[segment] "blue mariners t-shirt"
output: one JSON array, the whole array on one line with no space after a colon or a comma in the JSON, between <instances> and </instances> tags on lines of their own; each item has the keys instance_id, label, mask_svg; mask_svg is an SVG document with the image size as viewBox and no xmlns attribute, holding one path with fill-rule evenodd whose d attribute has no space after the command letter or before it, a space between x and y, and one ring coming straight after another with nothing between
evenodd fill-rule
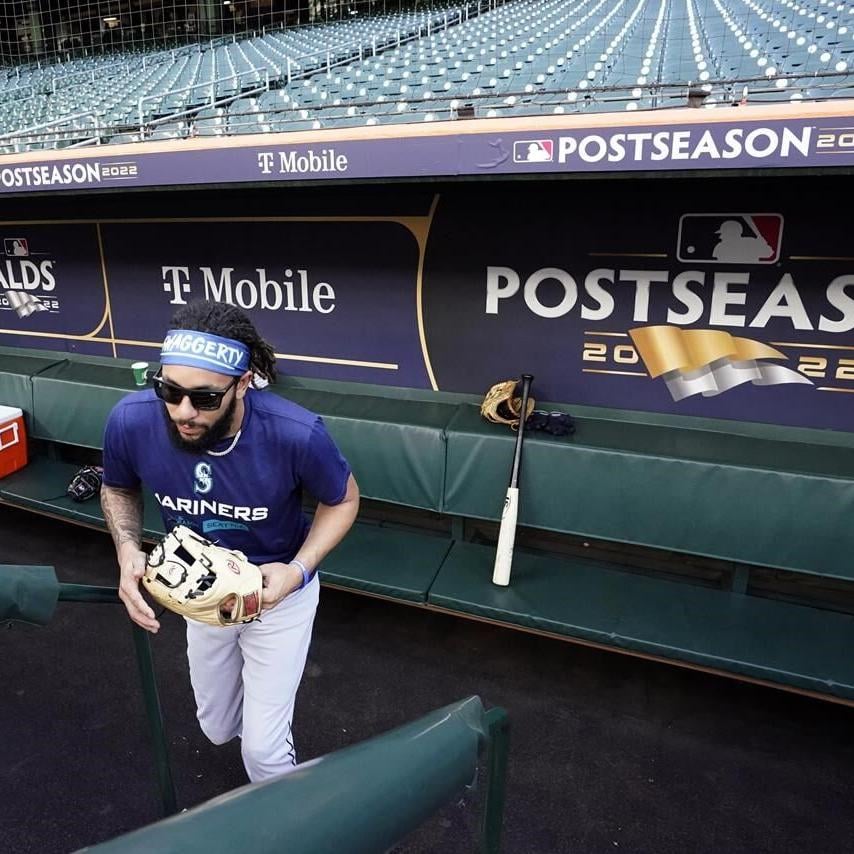
<instances>
[{"instance_id":1,"label":"blue mariners t-shirt","mask_svg":"<svg viewBox=\"0 0 854 854\"><path fill-rule=\"evenodd\" d=\"M120 488L135 488L142 484L155 494L167 532L177 524L184 524L217 544L244 552L255 564L290 560L297 553L308 532L309 522L302 510L303 489L323 504L336 505L344 499L350 468L328 434L321 417L270 392L251 389L244 397L245 410L239 440L225 456L187 452L174 447L168 435L163 404L151 389L133 393L122 399L113 409L106 425L103 460L105 485ZM232 442L231 437L211 450L224 451Z\"/></svg>"}]
</instances>

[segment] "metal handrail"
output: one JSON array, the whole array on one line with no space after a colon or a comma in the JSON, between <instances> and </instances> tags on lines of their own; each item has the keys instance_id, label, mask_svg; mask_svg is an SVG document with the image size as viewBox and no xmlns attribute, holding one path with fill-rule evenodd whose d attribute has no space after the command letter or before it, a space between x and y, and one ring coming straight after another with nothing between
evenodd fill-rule
<instances>
[{"instance_id":1,"label":"metal handrail","mask_svg":"<svg viewBox=\"0 0 854 854\"><path fill-rule=\"evenodd\" d=\"M285 78L289 84L294 79L300 79L316 71L320 64L310 69L304 69L305 61L320 57L326 60L325 65L327 72L358 57L361 62L369 46L360 41L295 57L288 55L284 56L284 66L274 66L277 79ZM426 18L427 35L441 28L446 29L455 22L447 8L432 15L422 15L417 32L410 30L407 36L402 35L400 30L393 36L383 39L378 43L375 38L371 43L372 55L376 55L378 50L394 45L399 46L422 36ZM237 44L237 35L212 39L204 43L200 42L161 52L149 57L141 56L142 67L146 68L147 63L156 67L168 59L173 60L179 56L191 54L195 52L203 53L202 44L207 45L212 48L229 42ZM144 103L175 94L215 85L233 79L234 75L205 83L201 83L159 95L142 96L137 103L140 131L144 132L145 125L144 110ZM129 70L134 58L131 55L120 60L109 62L96 70L81 70L69 73L67 77L63 76L59 85L86 77L94 78L97 72L119 66ZM203 107L177 112L149 124L154 124L192 114ZM270 70L264 65L265 81L264 89L255 89L241 93L241 97L269 90ZM34 100L39 97L36 84L26 84L14 90L28 89L34 94L22 100ZM477 0L476 5L479 14L484 8L489 9L493 8L493 0ZM47 126L40 125L26 128L5 136L14 136ZM56 95L58 78L54 77L49 84L44 84L45 90L49 86L50 90ZM453 9L457 14L456 23L463 23L463 6ZM350 48L350 55L333 61L332 56ZM467 21L473 3L467 2L464 8ZM240 72L237 76L257 73L259 70ZM221 99L221 103L227 103L234 98ZM295 65L300 69L298 73L294 73L293 69ZM217 103L212 94L211 106ZM433 26L437 20L443 27ZM241 39L248 42L252 39ZM99 139L93 141L100 143Z\"/></svg>"},{"instance_id":2,"label":"metal handrail","mask_svg":"<svg viewBox=\"0 0 854 854\"><path fill-rule=\"evenodd\" d=\"M233 80L237 80L248 75L257 75L263 71L265 82L257 91L268 91L270 84L270 76L268 67L244 71L206 82L194 84L190 86L155 95L142 96L138 103L139 132L144 134L146 125L144 113L144 103L148 101L161 100L166 97L200 89L209 89L211 102L188 111L173 113L148 123L152 125L167 120L173 119L185 114L198 111L208 106L217 106L216 91L216 85ZM221 99L225 102L250 93L247 92Z\"/></svg>"},{"instance_id":3,"label":"metal handrail","mask_svg":"<svg viewBox=\"0 0 854 854\"><path fill-rule=\"evenodd\" d=\"M289 83L292 78L292 66L298 64L302 67L302 61L317 58L326 58L328 69L347 61L346 59L330 64L330 58L333 52L339 55L347 49L352 49L351 59L358 53L360 60L364 58L364 53L369 46L362 41L341 45L337 45L307 54L303 54L296 57L287 56L287 78ZM378 49L404 44L419 38L424 34L421 29L426 25L422 17L417 32L411 29L405 37L399 29L392 35L383 38L379 42L375 36L371 42L372 57L376 55ZM428 18L426 23L428 35L438 30L431 27L433 21L438 18L444 25L444 29L455 23L448 15L448 8ZM463 23L463 7L458 7L453 10L457 13L456 23ZM491 8L489 0L480 0L476 3L479 13L486 3L486 9ZM467 20L471 3L465 3L466 18Z\"/></svg>"},{"instance_id":4,"label":"metal handrail","mask_svg":"<svg viewBox=\"0 0 854 854\"><path fill-rule=\"evenodd\" d=\"M419 100L411 102L413 120L427 112L432 112L440 116L452 113L454 101L464 104L486 102L500 110L505 105L497 102L515 95L520 101L536 97L537 101L527 115L534 116L542 114L541 106L565 106L570 113L583 113L585 104L582 98L574 102L566 102L567 89L545 89L530 93L521 91L501 93L500 97L493 93L461 96L457 94L437 95L428 101ZM660 99L672 102L641 107L638 112L650 112L672 108L675 100L685 105L690 87L686 84L668 84L643 86L648 95L658 91ZM324 120L323 114L352 107L359 109L376 107L380 104L393 105L398 101L354 100L343 105L317 104L310 107L315 119ZM592 103L624 102L630 89L639 87L612 87L582 89L584 95L590 95ZM263 109L268 125L272 124L270 117L280 126L289 123L290 115L303 108L284 104ZM814 88L822 91L821 100L832 101L851 97L849 95L824 94L835 85L831 81L817 83ZM192 115L209 105L205 105L149 122L148 127L167 123L184 115ZM122 124L100 126L101 137L127 132L127 126ZM233 121L232 117L222 131L228 134L239 128L250 127L255 123ZM215 102L219 105L235 101L249 93L243 93ZM767 94L778 90L767 88L751 90L750 95ZM735 81L723 81L724 91L716 90L709 94L732 94L725 91ZM27 136L22 130L10 135L19 142ZM751 81L768 81L765 77L740 78L738 82ZM38 142L45 134L29 133L32 143ZM845 75L837 72L826 72L823 77L839 77ZM74 134L73 129L57 132L54 136ZM70 147L80 147L92 143L81 140ZM294 115L293 122L305 121L302 117ZM325 127L333 127L336 119L332 119ZM524 107L525 103L518 103L516 107ZM371 117L362 113L366 119Z\"/></svg>"},{"instance_id":5,"label":"metal handrail","mask_svg":"<svg viewBox=\"0 0 854 854\"><path fill-rule=\"evenodd\" d=\"M433 104L453 101L468 102L503 102L506 98L528 99L555 96L554 104L567 104L566 95L575 91L580 98L589 94L599 102L637 100L628 96L633 89L641 89L648 94L658 93L667 97L668 92L672 93L669 97L687 97L687 92L695 88L691 83L650 83L640 86L633 84L590 87L585 89L569 88L541 88L529 92L522 89L509 90L498 93L485 91L479 94L437 93L431 99L411 101L397 93L383 101L371 100L349 100L340 104L313 104L309 107L290 104L265 108L265 114L285 113L293 110L306 109L316 112L343 110L350 107L365 108L406 102L429 111ZM710 95L737 84L762 82L768 84L770 79L764 75L727 80L706 81L712 88ZM803 81L816 79L850 77L846 72L823 72L815 75L781 75L777 77ZM752 94L766 94L773 91L780 92L774 86L764 89L753 89ZM499 107L505 104L495 103Z\"/></svg>"},{"instance_id":6,"label":"metal handrail","mask_svg":"<svg viewBox=\"0 0 854 854\"><path fill-rule=\"evenodd\" d=\"M478 95L453 93L447 94L437 93L432 99L409 102L414 116L428 112L444 113L449 111L451 102L457 101L463 104L487 103L501 110L507 98L514 97L521 101L536 99L538 106L565 106L568 112L584 112L584 100L601 103L636 100L627 96L632 89L641 88L647 97L658 95L662 102L686 99L692 87L689 82L676 83L650 83L640 87L630 85L589 87L583 90L560 88L540 88L528 93L520 89L501 92L484 92ZM821 94L821 100L837 100L841 97L828 92L840 83L839 78L849 77L845 72L826 71L806 75L794 73L777 77L800 81L799 85L788 90L794 91L808 87ZM774 81L763 75L707 81L703 85L711 87L710 95L738 100L734 87L750 83L762 83L764 88L751 89L749 95L753 96L781 91L768 85ZM391 105L407 99L390 98L382 102L375 100L352 100L339 105L317 104L308 108L322 120L324 113L354 107L359 110L374 108L380 104ZM30 135L33 142L46 135L32 132L45 127L52 127L75 118L70 117L5 134L3 138L19 141ZM280 123L285 115L302 108L289 103L264 108L265 116L274 115ZM148 127L163 124L186 115L192 115L210 105L206 104L149 122ZM99 137L127 131L127 124L102 124ZM263 92L264 87L216 100L214 105L224 105L248 95ZM641 109L645 111L670 108L665 102ZM580 96L576 102L565 101L567 94L574 91ZM58 133L67 136L75 132L73 128ZM532 104L533 115L538 112ZM85 146L86 141L75 144ZM294 121L303 121L295 116Z\"/></svg>"},{"instance_id":7,"label":"metal handrail","mask_svg":"<svg viewBox=\"0 0 854 854\"><path fill-rule=\"evenodd\" d=\"M143 699L149 726L155 770L163 815L167 817L177 812L177 803L154 668L148 632L132 622L133 641L142 685ZM117 588L110 587L59 582L58 601L87 603L116 604L120 602Z\"/></svg>"},{"instance_id":8,"label":"metal handrail","mask_svg":"<svg viewBox=\"0 0 854 854\"><path fill-rule=\"evenodd\" d=\"M486 790L480 824L480 854L498 854L501 846L501 836L506 790L506 777L509 749L509 719L506 710L500 707L495 707L485 712L484 717L487 739L486 774L487 779Z\"/></svg>"},{"instance_id":9,"label":"metal handrail","mask_svg":"<svg viewBox=\"0 0 854 854\"><path fill-rule=\"evenodd\" d=\"M47 625L54 615L57 602L70 602L115 605L121 603L116 587L58 582L54 566L1 565L0 571L6 583L0 599L0 613L7 619L19 619L39 625ZM177 811L175 791L148 633L136 624L131 623L135 650L142 686L143 700L148 723L158 788L163 814L168 817Z\"/></svg>"},{"instance_id":10,"label":"metal handrail","mask_svg":"<svg viewBox=\"0 0 854 854\"><path fill-rule=\"evenodd\" d=\"M107 62L90 69L84 69L66 74L61 75L60 77L54 76L51 81L51 90L54 95L57 91L57 81L60 80L60 86L64 86L77 80L82 77L89 78L94 83L96 76L104 72L108 72L118 67L122 67L126 71L131 71L132 61L128 59ZM145 55L141 57L141 66L145 69Z\"/></svg>"},{"instance_id":11,"label":"metal handrail","mask_svg":"<svg viewBox=\"0 0 854 854\"><path fill-rule=\"evenodd\" d=\"M101 141L101 128L99 115L93 111L86 111L13 131L0 135L0 144L4 140L15 140L30 135L34 132L43 131L80 119L91 119L93 123L93 136L90 141L99 145ZM59 129L58 133L70 133L76 130L83 130L83 128L70 128L66 130ZM39 136L49 136L46 134L35 134Z\"/></svg>"},{"instance_id":12,"label":"metal handrail","mask_svg":"<svg viewBox=\"0 0 854 854\"><path fill-rule=\"evenodd\" d=\"M185 116L195 115L205 109L212 107L223 106L245 97L264 92L269 90L269 80L266 85L220 99L214 102L167 115L158 119L153 120L140 127L140 133L145 134L146 129L150 129L162 124L168 123Z\"/></svg>"},{"instance_id":13,"label":"metal handrail","mask_svg":"<svg viewBox=\"0 0 854 854\"><path fill-rule=\"evenodd\" d=\"M32 83L28 83L3 90L3 99L11 101L28 100L35 97L46 94L46 87ZM19 99L15 95L25 90L30 90L31 94Z\"/></svg>"},{"instance_id":14,"label":"metal handrail","mask_svg":"<svg viewBox=\"0 0 854 854\"><path fill-rule=\"evenodd\" d=\"M162 123L173 121L183 116L192 115L209 106L229 103L238 98L270 90L270 70L265 66L254 71L247 71L214 80L208 83L197 84L160 95L152 95L140 97L138 105L139 133L144 134L146 129ZM146 123L143 106L145 101L161 99L169 95L177 94L211 86L211 102L203 106L195 107L188 110L178 111ZM293 79L302 77L316 69L304 70L302 74L293 75L293 64L308 59L325 56L327 70L346 63L358 55L361 61L365 48L364 42L354 43L336 48L336 53L349 48L354 48L352 55L333 61L331 48L294 58L286 55L286 78L289 84ZM249 74L254 74L261 70L265 72L265 86L218 100L214 98L213 87L217 84ZM403 38L398 30L397 39L382 45L382 47L401 44L421 37L423 22L416 33L412 32ZM446 9L442 20L446 28L450 23ZM277 79L281 77L281 68L276 67ZM373 55L376 55L376 42L373 46ZM431 18L428 22L428 34L430 31Z\"/></svg>"}]
</instances>

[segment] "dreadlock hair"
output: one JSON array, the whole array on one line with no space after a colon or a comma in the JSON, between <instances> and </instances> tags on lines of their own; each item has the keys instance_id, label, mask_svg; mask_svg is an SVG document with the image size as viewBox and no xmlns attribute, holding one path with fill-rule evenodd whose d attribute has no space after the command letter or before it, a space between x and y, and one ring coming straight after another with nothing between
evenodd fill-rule
<instances>
[{"instance_id":1,"label":"dreadlock hair","mask_svg":"<svg viewBox=\"0 0 854 854\"><path fill-rule=\"evenodd\" d=\"M256 375L271 383L275 382L276 376L274 349L258 333L248 316L237 307L222 303L202 301L195 301L177 309L173 316L171 328L192 330L209 333L236 340L245 344L250 350L250 369Z\"/></svg>"}]
</instances>

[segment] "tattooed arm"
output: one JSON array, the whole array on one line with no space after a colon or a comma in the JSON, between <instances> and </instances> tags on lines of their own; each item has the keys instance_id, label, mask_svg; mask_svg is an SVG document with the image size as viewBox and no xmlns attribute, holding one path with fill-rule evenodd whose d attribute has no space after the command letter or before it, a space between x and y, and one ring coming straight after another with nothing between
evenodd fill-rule
<instances>
[{"instance_id":1,"label":"tattooed arm","mask_svg":"<svg viewBox=\"0 0 854 854\"><path fill-rule=\"evenodd\" d=\"M105 520L114 541L120 569L119 597L125 605L131 619L143 628L154 633L160 628L152 610L139 593L139 583L145 569L146 555L141 549L143 503L141 490L110 487L104 485L101 491L101 504Z\"/></svg>"},{"instance_id":2,"label":"tattooed arm","mask_svg":"<svg viewBox=\"0 0 854 854\"><path fill-rule=\"evenodd\" d=\"M101 505L108 528L113 537L119 559L121 559L121 549L123 545L128 543L139 549L141 542L143 504L141 489L122 489L103 485L101 492Z\"/></svg>"}]
</instances>

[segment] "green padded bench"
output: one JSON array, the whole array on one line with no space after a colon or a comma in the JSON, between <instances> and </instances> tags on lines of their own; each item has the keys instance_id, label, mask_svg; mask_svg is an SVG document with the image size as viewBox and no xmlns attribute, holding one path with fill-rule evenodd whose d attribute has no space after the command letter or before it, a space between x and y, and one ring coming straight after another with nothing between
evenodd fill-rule
<instances>
[{"instance_id":1,"label":"green padded bench","mask_svg":"<svg viewBox=\"0 0 854 854\"><path fill-rule=\"evenodd\" d=\"M8 348L0 348L0 404L19 408L31 415L33 409L32 388L32 378L56 363L57 358L46 355L29 355L25 350L12 350Z\"/></svg>"},{"instance_id":2,"label":"green padded bench","mask_svg":"<svg viewBox=\"0 0 854 854\"><path fill-rule=\"evenodd\" d=\"M364 497L435 512L441 507L445 470L445 428L455 412L454 404L337 393L286 382L273 389L322 415L331 434L352 466ZM26 411L30 438L47 444L49 449L64 445L93 450L100 449L107 415L116 402L135 388L127 361L41 356L0 355L0 392L7 386L16 388L16 404ZM323 564L321 580L340 587L405 601L424 603L429 588L450 546L450 539L424 533L359 522L337 550ZM98 501L75 503L63 494L78 465L38 454L25 469L0 480L0 501L98 528L106 527ZM154 497L145 495L144 536L154 541L164 533Z\"/></svg>"},{"instance_id":3,"label":"green padded bench","mask_svg":"<svg viewBox=\"0 0 854 854\"><path fill-rule=\"evenodd\" d=\"M77 503L65 495L65 489L80 466L76 464L35 455L26 467L0 480L0 502L9 504L98 529L106 528L100 504L96 499ZM156 502L150 493L145 493L143 532L147 539L153 541L163 536L163 525Z\"/></svg>"},{"instance_id":4,"label":"green padded bench","mask_svg":"<svg viewBox=\"0 0 854 854\"><path fill-rule=\"evenodd\" d=\"M854 434L770 428L764 433L751 424L744 435L736 433L740 426L700 421L695 428L579 417L576 437L558 439L530 434L526 437L520 487L520 524L537 528L854 581L854 563L845 557L854 553L854 527L849 522L854 511ZM444 512L482 519L497 519L506 489L515 436L483 421L475 406L460 406L448 430L448 462Z\"/></svg>"},{"instance_id":5,"label":"green padded bench","mask_svg":"<svg viewBox=\"0 0 854 854\"><path fill-rule=\"evenodd\" d=\"M46 368L32 379L33 399L32 419L29 426L32 438L92 449L101 449L106 416L116 403L135 388L130 370L113 365L65 360Z\"/></svg>"},{"instance_id":6,"label":"green padded bench","mask_svg":"<svg viewBox=\"0 0 854 854\"><path fill-rule=\"evenodd\" d=\"M327 558L322 565L321 578L324 584L386 598L422 604L451 543L447 538L364 523L358 523L339 546ZM0 502L98 529L106 528L99 501L75 502L65 496L65 488L79 467L75 464L35 457L27 467L0 480ZM145 538L152 542L163 536L164 531L158 507L150 493L145 493L143 532Z\"/></svg>"},{"instance_id":7,"label":"green padded bench","mask_svg":"<svg viewBox=\"0 0 854 854\"><path fill-rule=\"evenodd\" d=\"M105 415L122 396L134 388L129 370L117 370L115 366L98 362L82 363L68 359L61 353L52 356L43 352L34 356L4 348L0 353L0 400L5 404L12 400L25 411L29 438L90 449L100 449ZM80 466L37 454L25 468L0 480L0 501L92 527L105 528L99 503L94 500L79 503L65 497L65 489ZM152 496L145 495L144 534L152 540L162 535L162 523Z\"/></svg>"},{"instance_id":8,"label":"green padded bench","mask_svg":"<svg viewBox=\"0 0 854 854\"><path fill-rule=\"evenodd\" d=\"M437 574L451 547L451 542L448 538L378 526L357 523L339 545L324 561L321 568L321 581L329 585L386 598L415 603L424 603Z\"/></svg>"},{"instance_id":9,"label":"green padded bench","mask_svg":"<svg viewBox=\"0 0 854 854\"><path fill-rule=\"evenodd\" d=\"M574 437L527 436L522 470L520 524L547 541L550 532L608 543L619 553L613 562L517 549L510 589L496 588L491 582L494 547L463 541L464 521L499 519L515 440L512 431L484 422L470 397L286 379L276 387L278 392L321 414L351 463L365 497L384 503L390 517L398 505L442 523L444 534L361 520L321 568L322 581L329 585L580 642L591 643L854 703L854 671L842 655L854 639L854 617L827 603L801 604L752 595L751 577L758 567L842 585L854 581L854 527L846 524L854 507L854 435L573 407L579 429ZM125 362L0 351L0 402L21 406L28 414L32 437L50 447L100 448L104 419L116 400L134 388ZM0 480L0 501L103 528L100 507L94 502L77 504L62 496L76 465L39 454L26 469ZM654 574L662 560L694 557L714 560L732 584L726 589ZM162 534L157 506L147 496L144 532L152 540Z\"/></svg>"},{"instance_id":10,"label":"green padded bench","mask_svg":"<svg viewBox=\"0 0 854 854\"><path fill-rule=\"evenodd\" d=\"M686 419L688 426L676 430L666 418L636 414L634 423L626 423L625 412L612 417L577 417L577 434L566 439L531 434L526 438L520 488L520 525L725 561L734 569L732 591L637 574L605 562L516 551L510 588L500 589L491 584L494 548L456 541L427 596L430 606L505 624L744 676L854 701L854 669L848 653L854 640L854 615L747 595L751 564L832 579L854 580L854 527L849 522L854 505L854 435ZM461 405L448 429L448 458L444 512L481 519L499 519L515 436L483 422L476 407Z\"/></svg>"},{"instance_id":11,"label":"green padded bench","mask_svg":"<svg viewBox=\"0 0 854 854\"><path fill-rule=\"evenodd\" d=\"M356 473L362 493L366 497L429 510L438 510L442 500L445 464L444 430L456 410L450 404L378 398L366 395L344 394L277 384L273 390L323 416L329 430ZM32 382L33 437L80 447L100 448L105 421L110 410L126 394L135 390L129 369L123 365L67 361L44 367Z\"/></svg>"},{"instance_id":12,"label":"green padded bench","mask_svg":"<svg viewBox=\"0 0 854 854\"><path fill-rule=\"evenodd\" d=\"M494 549L480 545L456 542L430 591L429 604L442 610L607 647L659 659L677 662L854 701L854 670L850 654L854 646L854 616L630 573L599 561L536 555L516 551L510 587L497 587L491 583Z\"/></svg>"},{"instance_id":13,"label":"green padded bench","mask_svg":"<svg viewBox=\"0 0 854 854\"><path fill-rule=\"evenodd\" d=\"M327 428L353 469L364 497L426 510L437 511L441 508L445 474L445 429L457 410L453 404L381 397L350 392L342 394L277 383L276 391L298 404L323 416Z\"/></svg>"}]
</instances>

